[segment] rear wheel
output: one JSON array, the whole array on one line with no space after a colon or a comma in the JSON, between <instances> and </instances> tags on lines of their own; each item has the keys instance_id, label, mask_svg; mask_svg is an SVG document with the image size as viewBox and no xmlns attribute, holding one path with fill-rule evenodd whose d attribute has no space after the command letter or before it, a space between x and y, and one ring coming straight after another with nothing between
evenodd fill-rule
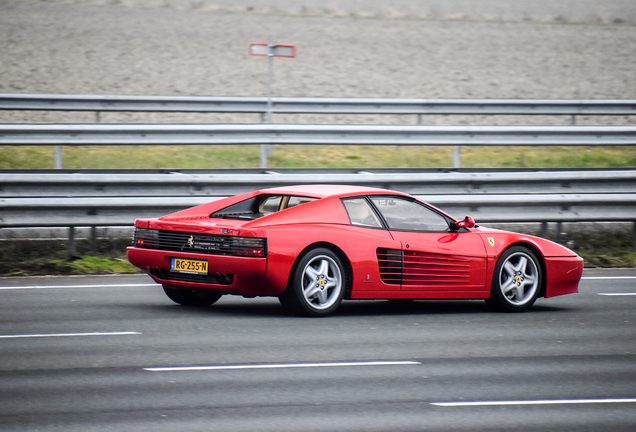
<instances>
[{"instance_id":1,"label":"rear wheel","mask_svg":"<svg viewBox=\"0 0 636 432\"><path fill-rule=\"evenodd\" d=\"M279 298L282 305L293 313L302 316L312 316L317 317L330 315L338 308L344 296L346 279L345 269L339 257L329 249L323 248L316 248L304 254L293 271L288 287Z\"/></svg>"},{"instance_id":2,"label":"rear wheel","mask_svg":"<svg viewBox=\"0 0 636 432\"><path fill-rule=\"evenodd\" d=\"M209 306L219 300L222 295L217 293L200 290L193 290L173 288L169 286L163 285L164 291L169 298L176 303L184 306L203 307Z\"/></svg>"},{"instance_id":3,"label":"rear wheel","mask_svg":"<svg viewBox=\"0 0 636 432\"><path fill-rule=\"evenodd\" d=\"M486 300L489 305L498 310L513 312L527 310L533 305L539 295L542 282L541 266L538 259L534 253L524 246L514 246L505 251L497 261L494 272L490 298Z\"/></svg>"}]
</instances>

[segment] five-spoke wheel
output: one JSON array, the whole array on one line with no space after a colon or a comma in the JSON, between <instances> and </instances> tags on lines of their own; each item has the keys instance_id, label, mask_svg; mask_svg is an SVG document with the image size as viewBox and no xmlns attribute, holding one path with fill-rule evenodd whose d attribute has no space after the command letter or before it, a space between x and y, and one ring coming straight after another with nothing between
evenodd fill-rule
<instances>
[{"instance_id":1,"label":"five-spoke wheel","mask_svg":"<svg viewBox=\"0 0 636 432\"><path fill-rule=\"evenodd\" d=\"M541 267L539 261L534 253L524 246L515 246L508 249L500 256L495 267L490 299L487 299L488 304L500 310L509 311L521 311L530 308L540 294L542 281Z\"/></svg>"},{"instance_id":2,"label":"five-spoke wheel","mask_svg":"<svg viewBox=\"0 0 636 432\"><path fill-rule=\"evenodd\" d=\"M282 304L295 314L306 316L327 316L337 309L343 298L345 289L345 269L339 257L329 249L317 248L307 252L300 260L294 270L289 285L284 293L279 297Z\"/></svg>"}]
</instances>

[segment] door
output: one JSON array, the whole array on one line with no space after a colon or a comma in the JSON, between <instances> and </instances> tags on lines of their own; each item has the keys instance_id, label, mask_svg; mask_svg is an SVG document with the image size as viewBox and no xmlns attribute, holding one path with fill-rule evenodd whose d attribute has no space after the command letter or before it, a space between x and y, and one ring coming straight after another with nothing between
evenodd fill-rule
<instances>
[{"instance_id":1,"label":"door","mask_svg":"<svg viewBox=\"0 0 636 432\"><path fill-rule=\"evenodd\" d=\"M401 291L458 292L485 291L487 265L486 248L480 236L468 230L451 231L449 227L450 219L420 202L403 197L371 197L369 197L383 218L395 240L400 242L403 261Z\"/></svg>"}]
</instances>

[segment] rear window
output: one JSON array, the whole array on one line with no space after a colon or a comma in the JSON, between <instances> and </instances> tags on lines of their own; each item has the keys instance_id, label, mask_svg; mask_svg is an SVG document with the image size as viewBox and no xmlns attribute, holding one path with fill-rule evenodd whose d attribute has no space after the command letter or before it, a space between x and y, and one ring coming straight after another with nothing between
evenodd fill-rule
<instances>
[{"instance_id":1,"label":"rear window","mask_svg":"<svg viewBox=\"0 0 636 432\"><path fill-rule=\"evenodd\" d=\"M209 216L215 218L242 219L252 220L275 213L282 210L300 205L316 200L316 198L298 196L282 195L259 195L227 207L216 212Z\"/></svg>"}]
</instances>

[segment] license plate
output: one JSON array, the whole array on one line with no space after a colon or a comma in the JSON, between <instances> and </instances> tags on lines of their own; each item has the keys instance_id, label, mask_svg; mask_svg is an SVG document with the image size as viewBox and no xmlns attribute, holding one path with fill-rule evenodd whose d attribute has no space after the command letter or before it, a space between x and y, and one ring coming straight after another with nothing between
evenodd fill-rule
<instances>
[{"instance_id":1,"label":"license plate","mask_svg":"<svg viewBox=\"0 0 636 432\"><path fill-rule=\"evenodd\" d=\"M208 274L208 261L173 258L171 262L171 270L176 272L196 274Z\"/></svg>"}]
</instances>

